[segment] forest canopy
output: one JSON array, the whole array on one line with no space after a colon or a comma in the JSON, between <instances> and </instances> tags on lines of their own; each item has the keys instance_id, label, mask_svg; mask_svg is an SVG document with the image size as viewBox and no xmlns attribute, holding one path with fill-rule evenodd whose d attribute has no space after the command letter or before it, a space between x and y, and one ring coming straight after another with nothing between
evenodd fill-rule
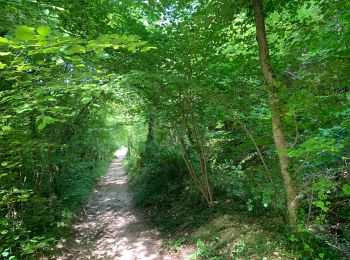
<instances>
[{"instance_id":1,"label":"forest canopy","mask_svg":"<svg viewBox=\"0 0 350 260\"><path fill-rule=\"evenodd\" d=\"M201 225L214 214L249 214L275 224L276 233L282 233L292 259L338 259L350 257L350 156L350 2L346 0L295 0L291 1L259 0L185 0L171 1L97 0L61 1L29 0L0 1L0 256L5 259L38 259L69 233L72 223L86 201L94 184L105 173L117 147L128 146L126 165L136 204L153 212L154 216L179 214L178 220L154 219L170 232L183 222L187 228ZM224 250L218 250L214 241L212 251L200 251L198 259L220 259L214 257L253 257L233 250L225 243Z\"/></svg>"}]
</instances>

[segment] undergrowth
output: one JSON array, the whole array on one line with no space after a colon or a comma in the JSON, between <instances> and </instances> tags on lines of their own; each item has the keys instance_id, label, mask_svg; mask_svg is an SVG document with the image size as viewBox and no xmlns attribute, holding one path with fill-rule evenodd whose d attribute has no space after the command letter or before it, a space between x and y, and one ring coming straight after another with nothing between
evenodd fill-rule
<instances>
[{"instance_id":1,"label":"undergrowth","mask_svg":"<svg viewBox=\"0 0 350 260\"><path fill-rule=\"evenodd\" d=\"M66 186L64 190L62 199L58 199L53 203L52 201L47 204L42 206L46 211L36 217L32 223L27 223L38 229L37 232L41 232L43 236L51 238L50 243L44 249L37 252L37 258L40 255L53 255L59 252L55 246L56 243L63 242L70 239L74 235L73 232L72 226L77 216L81 213L83 206L87 201L95 184L97 183L101 176L105 174L113 158L111 155L110 157L97 163L94 167L82 172L81 178L79 180L79 174L71 175L75 178L66 178ZM38 228L39 224L41 229Z\"/></svg>"},{"instance_id":2,"label":"undergrowth","mask_svg":"<svg viewBox=\"0 0 350 260\"><path fill-rule=\"evenodd\" d=\"M47 196L35 194L29 197L25 204L21 207L21 215L26 216L36 216L23 218L19 216L16 222L5 219L1 219L0 228L1 235L0 242L0 250L2 253L0 259L39 259L39 255L54 254L56 249L54 245L58 242L68 238L72 235L72 225L76 217L81 211L82 207L86 202L90 194L93 187L101 176L106 173L108 167L112 159L112 155L103 160L95 161L94 166L88 165L77 170L76 168L74 174L66 171L65 176L61 176L61 184L57 183L60 192L53 196Z\"/></svg>"},{"instance_id":3,"label":"undergrowth","mask_svg":"<svg viewBox=\"0 0 350 260\"><path fill-rule=\"evenodd\" d=\"M169 250L180 250L181 246L193 247L193 252L189 258L194 259L342 259L339 255L322 240L318 239L310 233L306 232L290 233L287 228L282 225L280 217L272 207L268 208L256 206L253 209L241 198L218 188L225 181L221 177L219 185L212 184L221 196L217 197L213 208L208 208L188 177L186 167L181 156L176 147L170 149L153 144L152 150L146 149L136 156L140 159L129 157L126 161L127 169L136 205L145 213L151 223L160 231L164 238L163 246ZM233 180L226 180L229 184Z\"/></svg>"}]
</instances>

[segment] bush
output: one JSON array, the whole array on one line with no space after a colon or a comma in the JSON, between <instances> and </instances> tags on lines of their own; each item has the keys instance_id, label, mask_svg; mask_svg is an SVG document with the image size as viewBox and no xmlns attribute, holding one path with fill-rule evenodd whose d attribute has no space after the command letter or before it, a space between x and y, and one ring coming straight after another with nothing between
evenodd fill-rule
<instances>
[{"instance_id":1,"label":"bush","mask_svg":"<svg viewBox=\"0 0 350 260\"><path fill-rule=\"evenodd\" d=\"M183 191L185 185L184 181L187 173L187 169L179 150L176 146L172 147L162 147L156 144L150 144L142 153L144 154L139 161L135 161L136 154L127 159L129 166L128 174L131 180L131 187L133 191L135 203L140 206L162 205L163 206L169 205L173 199L177 199L179 194ZM130 162L133 162L134 166L130 166Z\"/></svg>"}]
</instances>

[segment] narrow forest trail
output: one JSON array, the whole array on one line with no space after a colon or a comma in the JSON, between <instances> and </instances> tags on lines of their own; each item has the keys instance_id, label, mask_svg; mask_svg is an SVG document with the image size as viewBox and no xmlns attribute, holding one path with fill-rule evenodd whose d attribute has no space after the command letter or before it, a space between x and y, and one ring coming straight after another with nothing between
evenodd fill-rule
<instances>
[{"instance_id":1,"label":"narrow forest trail","mask_svg":"<svg viewBox=\"0 0 350 260\"><path fill-rule=\"evenodd\" d=\"M161 245L162 242L157 231L149 227L139 212L134 208L132 200L132 195L128 189L128 185L127 178L122 166L123 157L113 160L107 173L95 188L91 197L85 208L84 214L79 218L74 226L75 235L70 244L63 245L62 251L62 255L56 258L57 260L86 259L123 259L127 260L140 259L158 259L163 260L186 259L187 254L186 250L180 250L176 253L169 253L162 250Z\"/></svg>"}]
</instances>

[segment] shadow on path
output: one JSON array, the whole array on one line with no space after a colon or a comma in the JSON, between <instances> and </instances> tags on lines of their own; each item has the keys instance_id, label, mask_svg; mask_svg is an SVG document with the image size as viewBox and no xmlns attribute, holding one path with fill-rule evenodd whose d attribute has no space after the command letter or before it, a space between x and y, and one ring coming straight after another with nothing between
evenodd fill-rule
<instances>
[{"instance_id":1,"label":"shadow on path","mask_svg":"<svg viewBox=\"0 0 350 260\"><path fill-rule=\"evenodd\" d=\"M163 260L186 259L187 254L186 250L181 250L176 253L167 254L163 253L160 246L162 242L157 231L149 227L144 221L141 216L133 206L132 196L128 188L127 178L123 169L122 164L123 157L113 161L107 173L95 188L91 197L87 205L85 205L85 214L78 220L74 226L75 237L70 244L63 245L62 251L62 255L56 258L57 260L86 259L123 259L127 260L140 259L156 259Z\"/></svg>"}]
</instances>

